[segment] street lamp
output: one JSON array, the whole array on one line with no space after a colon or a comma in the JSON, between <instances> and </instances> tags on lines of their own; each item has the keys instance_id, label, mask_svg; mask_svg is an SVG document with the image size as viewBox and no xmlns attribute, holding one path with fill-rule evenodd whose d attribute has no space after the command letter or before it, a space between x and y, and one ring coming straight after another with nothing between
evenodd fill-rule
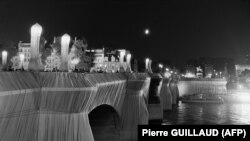
<instances>
[{"instance_id":1,"label":"street lamp","mask_svg":"<svg viewBox=\"0 0 250 141\"><path fill-rule=\"evenodd\" d=\"M23 69L24 59L25 58L24 54L20 53L22 54L19 54L20 59L21 69Z\"/></svg>"},{"instance_id":2,"label":"street lamp","mask_svg":"<svg viewBox=\"0 0 250 141\"><path fill-rule=\"evenodd\" d=\"M31 58L29 64L29 68L30 70L34 70L36 71L40 69L39 66L41 65L39 65L40 63L39 58L40 60L39 55L39 50L40 38L42 31L42 27L37 23L35 24L31 27Z\"/></svg>"},{"instance_id":3,"label":"street lamp","mask_svg":"<svg viewBox=\"0 0 250 141\"><path fill-rule=\"evenodd\" d=\"M162 72L163 65L161 64L158 65L160 69L160 72Z\"/></svg>"},{"instance_id":4,"label":"street lamp","mask_svg":"<svg viewBox=\"0 0 250 141\"><path fill-rule=\"evenodd\" d=\"M61 71L68 71L68 53L69 49L70 37L68 34L64 34L61 38L61 54L62 60L60 68Z\"/></svg>"},{"instance_id":5,"label":"street lamp","mask_svg":"<svg viewBox=\"0 0 250 141\"><path fill-rule=\"evenodd\" d=\"M145 60L145 65L146 73L148 71L148 67L149 61L151 59L147 58Z\"/></svg>"},{"instance_id":6,"label":"street lamp","mask_svg":"<svg viewBox=\"0 0 250 141\"><path fill-rule=\"evenodd\" d=\"M162 69L163 67L163 65L161 64L159 64L159 68Z\"/></svg>"},{"instance_id":7,"label":"street lamp","mask_svg":"<svg viewBox=\"0 0 250 141\"><path fill-rule=\"evenodd\" d=\"M153 73L151 67L152 61L153 60L149 59L148 66L148 71L149 73Z\"/></svg>"},{"instance_id":8,"label":"street lamp","mask_svg":"<svg viewBox=\"0 0 250 141\"><path fill-rule=\"evenodd\" d=\"M8 55L7 51L2 51L2 65L6 65L7 63L7 55Z\"/></svg>"}]
</instances>

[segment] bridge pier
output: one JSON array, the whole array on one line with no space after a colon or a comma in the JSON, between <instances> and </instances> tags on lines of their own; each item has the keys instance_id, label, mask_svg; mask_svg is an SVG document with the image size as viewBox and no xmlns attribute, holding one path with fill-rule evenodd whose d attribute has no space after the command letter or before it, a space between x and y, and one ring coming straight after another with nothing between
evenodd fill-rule
<instances>
[{"instance_id":1,"label":"bridge pier","mask_svg":"<svg viewBox=\"0 0 250 141\"><path fill-rule=\"evenodd\" d=\"M151 80L149 89L148 104L149 118L149 122L153 122L152 123L159 121L161 123L163 120L163 107L161 102L160 93L162 85L162 77L158 74L150 74Z\"/></svg>"},{"instance_id":2,"label":"bridge pier","mask_svg":"<svg viewBox=\"0 0 250 141\"><path fill-rule=\"evenodd\" d=\"M163 107L164 112L165 111L169 111L172 110L172 95L170 89L170 85L169 87L170 83L170 79L166 78L164 78L163 81L161 90L160 95Z\"/></svg>"},{"instance_id":3,"label":"bridge pier","mask_svg":"<svg viewBox=\"0 0 250 141\"><path fill-rule=\"evenodd\" d=\"M138 134L137 128L139 124L144 124L144 125L148 124L149 116L147 105L147 99L149 88L150 80L147 75L143 74L129 74L127 75L128 79L126 89L126 94L124 100L123 106L121 112L121 121L122 126L121 137L122 141L133 141L137 140L138 136L137 134Z\"/></svg>"},{"instance_id":4,"label":"bridge pier","mask_svg":"<svg viewBox=\"0 0 250 141\"><path fill-rule=\"evenodd\" d=\"M88 113L68 113L48 112L40 112L39 115L39 122L37 136L37 141L94 141L94 140L90 126L88 117Z\"/></svg>"},{"instance_id":5,"label":"bridge pier","mask_svg":"<svg viewBox=\"0 0 250 141\"><path fill-rule=\"evenodd\" d=\"M177 80L176 79L172 79L170 82L170 84L169 84L172 97L172 104L175 105L178 103L179 97L179 92L177 84Z\"/></svg>"}]
</instances>

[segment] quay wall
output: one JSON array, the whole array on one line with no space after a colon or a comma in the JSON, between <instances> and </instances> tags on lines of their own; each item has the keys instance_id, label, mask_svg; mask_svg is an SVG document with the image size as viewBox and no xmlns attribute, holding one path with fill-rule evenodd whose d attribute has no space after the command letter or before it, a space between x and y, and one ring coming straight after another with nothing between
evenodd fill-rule
<instances>
[{"instance_id":1,"label":"quay wall","mask_svg":"<svg viewBox=\"0 0 250 141\"><path fill-rule=\"evenodd\" d=\"M178 88L180 96L184 96L187 95L200 93L205 94L223 94L227 93L227 91L226 87L227 81L223 79L186 79L184 80L180 80L178 83Z\"/></svg>"}]
</instances>

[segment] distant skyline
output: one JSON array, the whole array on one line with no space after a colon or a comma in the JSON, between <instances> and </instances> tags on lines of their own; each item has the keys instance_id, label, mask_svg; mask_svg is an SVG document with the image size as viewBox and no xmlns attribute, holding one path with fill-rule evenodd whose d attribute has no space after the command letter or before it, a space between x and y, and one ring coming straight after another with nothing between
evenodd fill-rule
<instances>
[{"instance_id":1,"label":"distant skyline","mask_svg":"<svg viewBox=\"0 0 250 141\"><path fill-rule=\"evenodd\" d=\"M17 2L4 0L0 2L0 41L7 39L17 42L21 40L29 43L29 35L30 26L37 22L42 25L44 30L43 35L48 41L52 41L54 36L60 36L67 32L73 38L76 36L80 38L84 37L87 39L89 47L101 48L103 45L114 49L123 48L130 50L136 58L142 59L149 56L152 60L172 60L173 63L182 65L189 59L193 59L201 57L222 57L233 58L236 63L244 63L246 54L250 53L250 4L248 0L191 0L187 1L183 0L134 0L120 0L82 1L78 0L51 1L28 1ZM150 34L146 36L145 29L149 29Z\"/></svg>"}]
</instances>

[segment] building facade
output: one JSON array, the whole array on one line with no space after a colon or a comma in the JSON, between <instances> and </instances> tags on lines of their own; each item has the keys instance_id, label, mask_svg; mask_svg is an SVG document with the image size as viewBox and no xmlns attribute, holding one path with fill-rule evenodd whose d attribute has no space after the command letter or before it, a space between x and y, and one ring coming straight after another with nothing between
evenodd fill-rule
<instances>
[{"instance_id":1,"label":"building facade","mask_svg":"<svg viewBox=\"0 0 250 141\"><path fill-rule=\"evenodd\" d=\"M213 71L214 69L213 70L213 65L207 64L205 64L204 67L204 77L207 78L212 78Z\"/></svg>"},{"instance_id":2,"label":"building facade","mask_svg":"<svg viewBox=\"0 0 250 141\"><path fill-rule=\"evenodd\" d=\"M122 49L109 51L105 51L104 47L103 49L98 49L86 50L86 53L91 54L93 54L93 67L91 68L91 72L106 72L111 73L128 71L129 68L130 70L130 61L129 63L127 59L126 61L126 55L130 53L128 50Z\"/></svg>"},{"instance_id":3,"label":"building facade","mask_svg":"<svg viewBox=\"0 0 250 141\"><path fill-rule=\"evenodd\" d=\"M235 65L236 73L236 77L238 77L242 72L246 70L250 70L250 65Z\"/></svg>"},{"instance_id":4,"label":"building facade","mask_svg":"<svg viewBox=\"0 0 250 141\"><path fill-rule=\"evenodd\" d=\"M28 67L31 56L31 49L30 45L31 47L30 43L22 43L21 40L18 44L18 52L19 54L23 54L24 55L24 59L23 66L24 70L28 70Z\"/></svg>"}]
</instances>

